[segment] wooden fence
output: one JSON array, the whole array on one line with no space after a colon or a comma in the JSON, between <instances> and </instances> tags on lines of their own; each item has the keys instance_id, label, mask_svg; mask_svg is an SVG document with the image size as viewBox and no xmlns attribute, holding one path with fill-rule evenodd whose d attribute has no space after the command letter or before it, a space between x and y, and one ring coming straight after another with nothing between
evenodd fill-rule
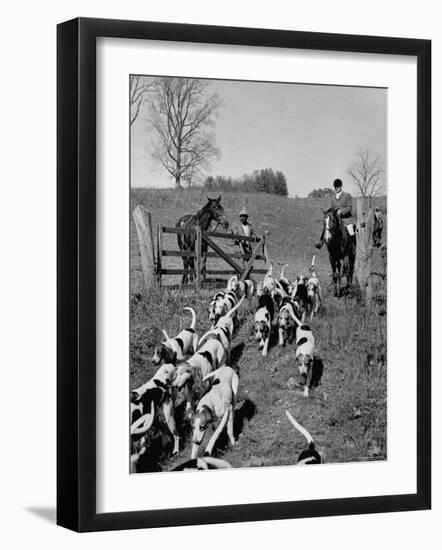
<instances>
[{"instance_id":1,"label":"wooden fence","mask_svg":"<svg viewBox=\"0 0 442 550\"><path fill-rule=\"evenodd\" d=\"M156 272L160 286L164 275L186 275L192 277L194 281L194 286L200 289L205 281L205 275L238 275L240 280L245 280L251 273L260 274L266 273L267 269L259 269L252 267L256 261L267 261L265 243L266 239L265 235L257 241L253 238L241 235L209 231L202 231L200 227L188 228L166 227L158 225L157 232ZM163 234L178 234L195 236L195 249L186 251L178 250L164 250L163 239ZM214 238L232 241L242 241L257 244L250 256L239 252L229 253L222 249L218 244L213 241ZM186 257L195 259L193 269L176 268L172 269L163 267L163 257ZM230 269L206 269L205 265L208 258L221 258L229 265ZM246 260L245 265L240 265L236 260ZM203 250L203 243L207 244L207 251Z\"/></svg>"}]
</instances>

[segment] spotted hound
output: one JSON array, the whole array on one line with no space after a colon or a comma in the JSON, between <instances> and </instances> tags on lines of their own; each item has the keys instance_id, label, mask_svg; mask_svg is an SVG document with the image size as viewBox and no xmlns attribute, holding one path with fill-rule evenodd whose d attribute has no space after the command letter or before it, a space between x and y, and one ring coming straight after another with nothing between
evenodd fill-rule
<instances>
[{"instance_id":1,"label":"spotted hound","mask_svg":"<svg viewBox=\"0 0 442 550\"><path fill-rule=\"evenodd\" d=\"M236 444L233 431L234 419L234 412L238 390L239 382L239 378L236 372L230 367L226 366L222 366L208 375L204 380L210 379L212 385L209 391L202 397L197 406L196 410L191 419L193 432L191 458L196 459L198 451L208 427L216 421L216 419L221 419L219 424L215 430L205 450L205 454L211 455L216 441L227 424L227 433L233 447Z\"/></svg>"},{"instance_id":2,"label":"spotted hound","mask_svg":"<svg viewBox=\"0 0 442 550\"><path fill-rule=\"evenodd\" d=\"M169 338L167 333L163 328L163 333L166 339L160 345L156 346L152 360L154 365L158 365L162 362L171 363L175 363L184 359L187 354L196 351L197 348L198 336L195 331L196 319L195 311L190 307L186 307L183 309L190 311L192 314L192 321L190 327L183 330L174 338Z\"/></svg>"}]
</instances>

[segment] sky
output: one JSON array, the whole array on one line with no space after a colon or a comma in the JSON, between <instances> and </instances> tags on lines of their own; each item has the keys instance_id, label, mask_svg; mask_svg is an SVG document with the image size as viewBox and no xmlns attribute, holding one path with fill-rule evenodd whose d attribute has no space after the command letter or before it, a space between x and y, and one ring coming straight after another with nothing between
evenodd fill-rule
<instances>
[{"instance_id":1,"label":"sky","mask_svg":"<svg viewBox=\"0 0 442 550\"><path fill-rule=\"evenodd\" d=\"M340 178L349 192L355 191L346 172L361 148L369 148L387 160L387 89L256 82L213 80L210 89L218 92L223 102L214 129L218 146L221 151L221 158L212 162L211 169L206 174L239 177L257 169L270 168L281 171L286 175L289 195L306 196L314 188L331 187L334 178ZM136 187L173 187L173 182L163 168L156 167L150 157L150 150L152 137L147 128L146 120L147 112L143 111L132 127L131 144L131 186Z\"/></svg>"}]
</instances>

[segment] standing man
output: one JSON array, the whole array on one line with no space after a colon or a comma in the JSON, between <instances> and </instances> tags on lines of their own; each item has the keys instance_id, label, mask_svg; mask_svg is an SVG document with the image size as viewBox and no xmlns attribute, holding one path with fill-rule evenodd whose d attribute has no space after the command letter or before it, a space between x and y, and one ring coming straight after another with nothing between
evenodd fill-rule
<instances>
[{"instance_id":1,"label":"standing man","mask_svg":"<svg viewBox=\"0 0 442 550\"><path fill-rule=\"evenodd\" d=\"M333 184L335 191L335 196L331 198L330 207L336 210L336 212L340 218L343 227L344 237L346 239L350 238L354 245L356 245L355 223L352 214L352 199L351 195L342 189L343 185L341 179L335 179ZM321 234L319 242L315 246L319 249L324 245L324 229Z\"/></svg>"},{"instance_id":2,"label":"standing man","mask_svg":"<svg viewBox=\"0 0 442 550\"><path fill-rule=\"evenodd\" d=\"M241 235L249 237L253 237L256 242L258 238L254 231L252 226L248 220L249 216L246 210L245 205L238 214L239 218L239 223L235 222L232 224L231 233L237 235ZM250 241L237 240L233 244L238 246L240 252L247 257L242 259L244 266L252 254L252 247Z\"/></svg>"}]
</instances>

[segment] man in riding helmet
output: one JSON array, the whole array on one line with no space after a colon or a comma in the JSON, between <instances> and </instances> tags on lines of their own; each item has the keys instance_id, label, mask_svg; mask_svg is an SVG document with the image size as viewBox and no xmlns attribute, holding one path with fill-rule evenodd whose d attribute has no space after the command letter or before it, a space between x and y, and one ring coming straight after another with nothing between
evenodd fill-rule
<instances>
[{"instance_id":1,"label":"man in riding helmet","mask_svg":"<svg viewBox=\"0 0 442 550\"><path fill-rule=\"evenodd\" d=\"M331 199L329 207L335 209L341 220L342 225L345 232L344 237L345 238L349 237L355 246L356 245L355 224L352 214L352 198L350 194L343 191L342 188L342 181L339 179L335 179L333 184L335 191L335 195ZM324 228L319 241L315 246L319 249L324 245Z\"/></svg>"}]
</instances>

